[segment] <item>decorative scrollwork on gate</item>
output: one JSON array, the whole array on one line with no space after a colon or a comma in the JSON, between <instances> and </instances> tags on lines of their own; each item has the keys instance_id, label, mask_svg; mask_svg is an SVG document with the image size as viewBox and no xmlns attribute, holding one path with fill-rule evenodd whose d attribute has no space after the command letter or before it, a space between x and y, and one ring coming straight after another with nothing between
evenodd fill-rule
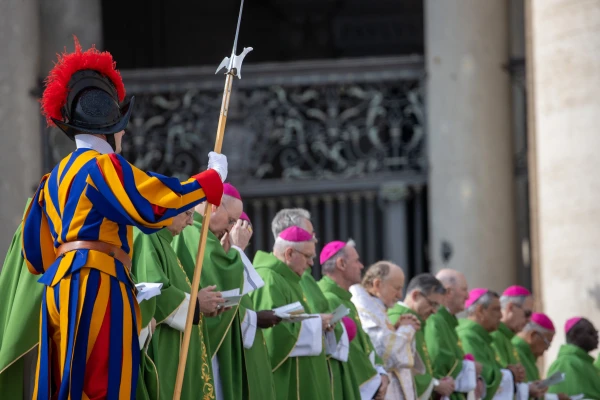
<instances>
[{"instance_id":1,"label":"decorative scrollwork on gate","mask_svg":"<svg viewBox=\"0 0 600 400\"><path fill-rule=\"evenodd\" d=\"M229 116L226 145L224 151L229 156L233 174L260 179L281 178L285 179L348 178L384 171L421 171L424 163L424 112L420 85L415 82L398 82L394 84L374 84L309 87L288 87L276 86L236 91ZM183 93L160 93L144 96L136 101L136 111L129 128L129 144L124 147L125 156L140 168L166 174L188 176L202 168L206 161L206 154L212 147L220 103L220 92L202 92L190 90Z\"/></svg>"}]
</instances>

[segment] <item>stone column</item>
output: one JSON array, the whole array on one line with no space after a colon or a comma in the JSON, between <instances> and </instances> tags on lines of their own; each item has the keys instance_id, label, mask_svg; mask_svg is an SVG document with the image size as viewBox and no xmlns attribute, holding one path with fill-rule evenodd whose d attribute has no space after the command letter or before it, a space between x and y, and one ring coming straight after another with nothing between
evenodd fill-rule
<instances>
[{"instance_id":1,"label":"stone column","mask_svg":"<svg viewBox=\"0 0 600 400\"><path fill-rule=\"evenodd\" d=\"M2 174L0 181L0 260L3 260L15 230L20 222L27 198L31 196L41 177L41 145L39 105L33 93L37 85L39 59L38 0L8 0L0 2L0 46L2 53L0 60L0 94L3 98L0 102L0 170Z\"/></svg>"},{"instance_id":2,"label":"stone column","mask_svg":"<svg viewBox=\"0 0 600 400\"><path fill-rule=\"evenodd\" d=\"M425 5L428 124L430 247L432 270L448 267L465 272L471 287L488 287L495 290L502 290L515 281L516 262L514 194L509 75L505 69L509 58L509 19L507 2L471 0L426 0Z\"/></svg>"},{"instance_id":3,"label":"stone column","mask_svg":"<svg viewBox=\"0 0 600 400\"><path fill-rule=\"evenodd\" d=\"M546 354L546 361L553 361L559 347L564 341L563 327L566 320L573 316L585 316L600 328L600 159L596 150L600 147L598 127L600 108L600 1L580 0L561 1L557 0L527 0L526 18L528 38L529 120L532 234L534 274L540 308L552 318L557 328L557 334L551 349Z\"/></svg>"},{"instance_id":4,"label":"stone column","mask_svg":"<svg viewBox=\"0 0 600 400\"><path fill-rule=\"evenodd\" d=\"M410 277L409 264L408 233L408 228L407 201L409 197L409 190L404 184L391 182L383 186L380 191L380 197L384 205L384 213L385 217L383 226L384 250L384 259L393 261L399 265L404 271L407 277ZM408 278L405 283L408 284Z\"/></svg>"}]
</instances>

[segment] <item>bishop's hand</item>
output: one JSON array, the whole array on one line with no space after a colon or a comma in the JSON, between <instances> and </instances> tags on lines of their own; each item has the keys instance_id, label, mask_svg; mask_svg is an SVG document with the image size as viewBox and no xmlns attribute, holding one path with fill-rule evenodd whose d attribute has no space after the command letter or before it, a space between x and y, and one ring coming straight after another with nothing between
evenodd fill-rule
<instances>
[{"instance_id":1,"label":"bishop's hand","mask_svg":"<svg viewBox=\"0 0 600 400\"><path fill-rule=\"evenodd\" d=\"M259 328L264 329L270 328L276 325L281 322L281 318L277 317L272 310L263 310L257 312L257 324Z\"/></svg>"},{"instance_id":2,"label":"bishop's hand","mask_svg":"<svg viewBox=\"0 0 600 400\"><path fill-rule=\"evenodd\" d=\"M331 323L333 316L332 314L320 314L322 322L322 326L323 332L329 331L333 331L335 324Z\"/></svg>"},{"instance_id":3,"label":"bishop's hand","mask_svg":"<svg viewBox=\"0 0 600 400\"><path fill-rule=\"evenodd\" d=\"M546 393L548 389L549 388L541 387L539 385L539 381L535 381L537 382L532 382L528 384L530 398L543 398Z\"/></svg>"},{"instance_id":4,"label":"bishop's hand","mask_svg":"<svg viewBox=\"0 0 600 400\"><path fill-rule=\"evenodd\" d=\"M389 382L389 377L385 375L381 375L381 384L374 398L374 400L384 400L388 388Z\"/></svg>"},{"instance_id":5,"label":"bishop's hand","mask_svg":"<svg viewBox=\"0 0 600 400\"><path fill-rule=\"evenodd\" d=\"M228 235L231 244L237 246L243 250L247 247L250 240L252 236L252 231L248 228L249 226L248 222L244 220L238 219L230 231Z\"/></svg>"},{"instance_id":6,"label":"bishop's hand","mask_svg":"<svg viewBox=\"0 0 600 400\"><path fill-rule=\"evenodd\" d=\"M455 383L453 378L451 377L445 377L440 380L440 381L439 385L435 386L434 389L435 392L442 396L451 396L455 389Z\"/></svg>"},{"instance_id":7,"label":"bishop's hand","mask_svg":"<svg viewBox=\"0 0 600 400\"><path fill-rule=\"evenodd\" d=\"M198 291L198 296L197 296L200 307L200 312L210 317L218 315L219 311L224 307L220 306L225 302L220 291L215 291L216 286L212 285L204 288Z\"/></svg>"},{"instance_id":8,"label":"bishop's hand","mask_svg":"<svg viewBox=\"0 0 600 400\"><path fill-rule=\"evenodd\" d=\"M398 320L395 325L395 329L397 329L401 326L411 326L417 331L420 329L421 325L419 320L415 315L411 314L402 314Z\"/></svg>"},{"instance_id":9,"label":"bishop's hand","mask_svg":"<svg viewBox=\"0 0 600 400\"><path fill-rule=\"evenodd\" d=\"M523 366L520 364L512 364L514 365L509 365L508 364L507 369L511 371L514 377L516 383L521 383L525 381L526 377L525 371Z\"/></svg>"}]
</instances>

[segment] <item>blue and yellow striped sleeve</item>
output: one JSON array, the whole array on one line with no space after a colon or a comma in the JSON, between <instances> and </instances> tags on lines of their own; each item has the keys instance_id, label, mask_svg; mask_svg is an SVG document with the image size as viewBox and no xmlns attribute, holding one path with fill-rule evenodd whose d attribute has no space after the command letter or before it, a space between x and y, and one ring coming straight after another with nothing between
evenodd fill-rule
<instances>
[{"instance_id":1,"label":"blue and yellow striped sleeve","mask_svg":"<svg viewBox=\"0 0 600 400\"><path fill-rule=\"evenodd\" d=\"M142 228L159 229L169 224L169 219L190 208L204 201L208 201L212 204L219 206L223 192L223 184L217 172L211 169L193 176L186 181L182 182L177 179L153 173L147 173L130 164L122 156L115 154L107 154L96 158L96 162L90 166L88 181L102 197L102 201L94 201L94 197L99 200L97 194L88 193L92 203L109 203L111 209L117 212L130 223Z\"/></svg>"},{"instance_id":2,"label":"blue and yellow striped sleeve","mask_svg":"<svg viewBox=\"0 0 600 400\"><path fill-rule=\"evenodd\" d=\"M26 210L21 224L22 236L22 254L28 269L33 274L43 274L48 267L54 262L56 258L53 239L51 233L50 225L43 208L44 202L44 189L49 173L43 177L37 190Z\"/></svg>"}]
</instances>

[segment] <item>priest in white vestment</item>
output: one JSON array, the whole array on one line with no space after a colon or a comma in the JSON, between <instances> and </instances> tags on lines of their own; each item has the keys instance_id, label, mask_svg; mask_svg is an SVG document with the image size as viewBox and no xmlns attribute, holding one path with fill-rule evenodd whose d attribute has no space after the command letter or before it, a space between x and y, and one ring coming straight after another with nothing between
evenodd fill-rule
<instances>
[{"instance_id":1,"label":"priest in white vestment","mask_svg":"<svg viewBox=\"0 0 600 400\"><path fill-rule=\"evenodd\" d=\"M421 328L418 319L412 315L404 315L395 326L389 322L387 310L395 305L403 296L402 291L405 279L403 271L399 266L387 261L381 261L369 267L364 276L362 284L351 286L350 291L353 295L351 301L355 304L364 330L368 334L390 377L390 382L385 398L386 400L413 399L417 397L412 373L423 373L424 365L415 348L415 331Z\"/></svg>"}]
</instances>

